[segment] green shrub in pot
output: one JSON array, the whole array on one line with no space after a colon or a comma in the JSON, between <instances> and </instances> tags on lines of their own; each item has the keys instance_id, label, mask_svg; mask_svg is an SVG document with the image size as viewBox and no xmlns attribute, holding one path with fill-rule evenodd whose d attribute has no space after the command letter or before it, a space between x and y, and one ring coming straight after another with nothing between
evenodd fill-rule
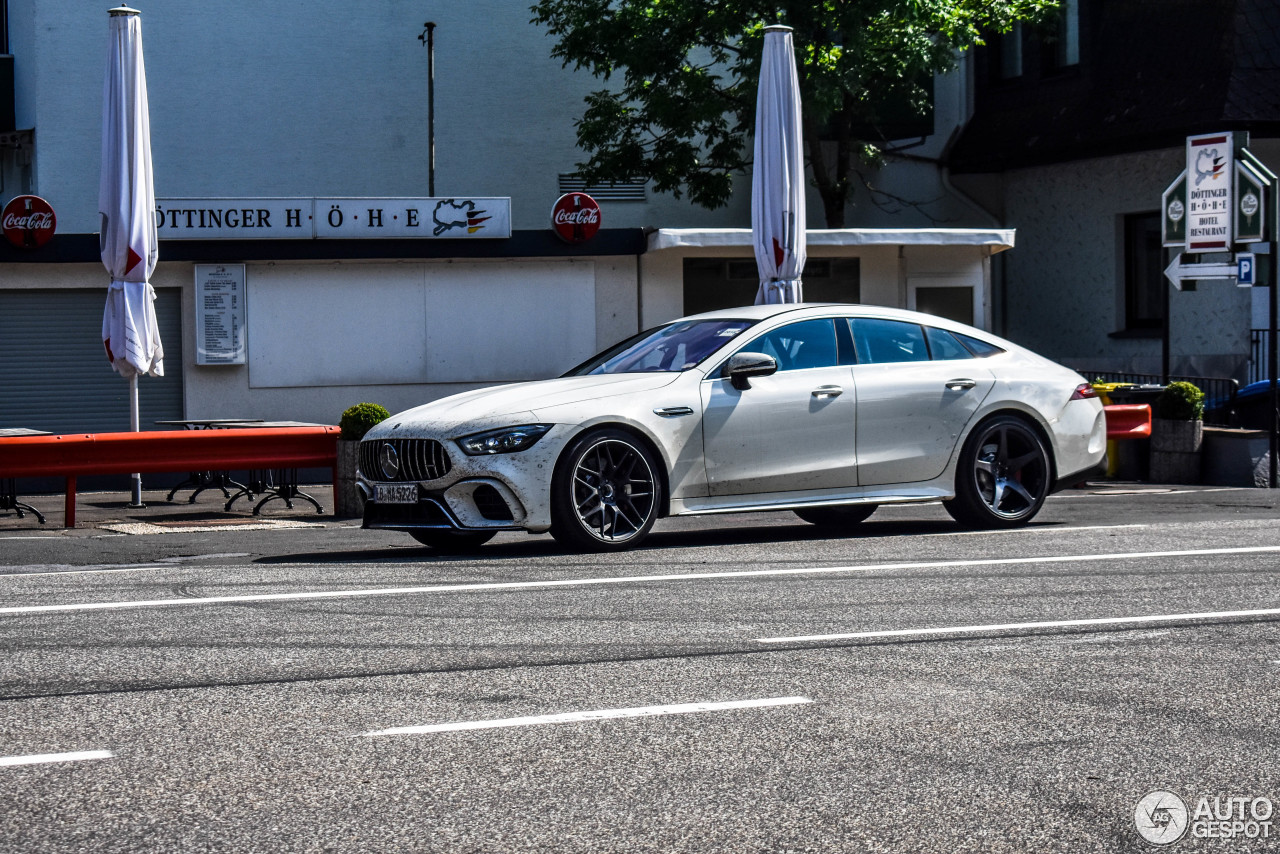
<instances>
[{"instance_id":1,"label":"green shrub in pot","mask_svg":"<svg viewBox=\"0 0 1280 854\"><path fill-rule=\"evenodd\" d=\"M1168 385L1163 393L1156 400L1153 414L1155 418L1177 421L1201 421L1204 411L1205 393L1195 385L1189 382L1173 382Z\"/></svg>"},{"instance_id":2,"label":"green shrub in pot","mask_svg":"<svg viewBox=\"0 0 1280 854\"><path fill-rule=\"evenodd\" d=\"M345 410L342 414L340 422L341 433L339 437L343 440L359 441L375 425L388 418L391 414L382 406L377 404L364 402L355 405Z\"/></svg>"}]
</instances>

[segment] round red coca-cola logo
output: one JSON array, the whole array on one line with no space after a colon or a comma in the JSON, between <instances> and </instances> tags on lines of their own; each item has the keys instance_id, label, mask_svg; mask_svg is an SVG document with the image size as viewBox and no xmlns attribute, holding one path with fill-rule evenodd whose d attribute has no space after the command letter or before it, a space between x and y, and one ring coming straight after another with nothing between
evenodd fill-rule
<instances>
[{"instance_id":1,"label":"round red coca-cola logo","mask_svg":"<svg viewBox=\"0 0 1280 854\"><path fill-rule=\"evenodd\" d=\"M562 239L571 244L582 243L594 237L601 225L601 210L599 204L589 195L579 192L570 192L560 197L553 206L552 215L552 223L555 233Z\"/></svg>"},{"instance_id":2,"label":"round red coca-cola logo","mask_svg":"<svg viewBox=\"0 0 1280 854\"><path fill-rule=\"evenodd\" d=\"M0 213L0 219L6 239L15 247L27 249L37 249L46 244L54 235L56 228L56 218L53 208L43 199L36 196L24 195L13 198Z\"/></svg>"}]
</instances>

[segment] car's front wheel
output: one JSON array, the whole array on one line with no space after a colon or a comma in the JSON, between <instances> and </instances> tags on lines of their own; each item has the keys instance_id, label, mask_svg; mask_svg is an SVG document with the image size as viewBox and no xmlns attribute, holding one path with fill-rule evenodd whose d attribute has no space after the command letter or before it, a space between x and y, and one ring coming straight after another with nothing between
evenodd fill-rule
<instances>
[{"instance_id":1,"label":"car's front wheel","mask_svg":"<svg viewBox=\"0 0 1280 854\"><path fill-rule=\"evenodd\" d=\"M956 477L956 498L943 504L953 518L965 525L977 528L1010 528L1025 525L1039 512L1050 490L1052 466L1044 443L1032 427L1016 416L1006 415L993 418L979 425L968 438L961 452Z\"/></svg>"},{"instance_id":2,"label":"car's front wheel","mask_svg":"<svg viewBox=\"0 0 1280 854\"><path fill-rule=\"evenodd\" d=\"M466 553L475 549L487 542L495 536L494 531L460 531L444 529L418 529L408 531L418 542L444 554Z\"/></svg>"},{"instance_id":3,"label":"car's front wheel","mask_svg":"<svg viewBox=\"0 0 1280 854\"><path fill-rule=\"evenodd\" d=\"M560 460L551 485L552 535L565 546L584 551L613 551L634 547L649 533L660 512L661 482L657 474L658 468L651 452L631 434L618 429L600 429L587 432L572 443Z\"/></svg>"}]
</instances>

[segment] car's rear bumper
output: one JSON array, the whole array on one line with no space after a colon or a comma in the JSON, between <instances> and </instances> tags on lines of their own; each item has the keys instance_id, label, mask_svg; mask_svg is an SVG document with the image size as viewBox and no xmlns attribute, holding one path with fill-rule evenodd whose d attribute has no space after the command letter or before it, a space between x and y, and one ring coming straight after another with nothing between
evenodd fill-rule
<instances>
[{"instance_id":1,"label":"car's rear bumper","mask_svg":"<svg viewBox=\"0 0 1280 854\"><path fill-rule=\"evenodd\" d=\"M1089 480L1106 476L1107 462L1105 457L1101 462L1091 467L1057 479L1050 490L1051 494L1075 487Z\"/></svg>"}]
</instances>

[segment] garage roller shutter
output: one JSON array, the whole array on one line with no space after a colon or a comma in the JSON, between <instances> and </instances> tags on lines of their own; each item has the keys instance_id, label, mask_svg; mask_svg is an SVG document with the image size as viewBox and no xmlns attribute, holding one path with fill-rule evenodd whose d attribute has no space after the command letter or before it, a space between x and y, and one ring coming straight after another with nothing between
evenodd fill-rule
<instances>
[{"instance_id":1,"label":"garage roller shutter","mask_svg":"<svg viewBox=\"0 0 1280 854\"><path fill-rule=\"evenodd\" d=\"M113 371L107 361L100 335L107 290L102 289L32 290L0 290L0 367L0 427L25 427L58 433L127 431L129 427L128 381ZM139 378L140 428L155 430L154 421L183 418L182 355L180 289L157 289L155 308L165 354L166 376L158 378L146 376Z\"/></svg>"}]
</instances>

